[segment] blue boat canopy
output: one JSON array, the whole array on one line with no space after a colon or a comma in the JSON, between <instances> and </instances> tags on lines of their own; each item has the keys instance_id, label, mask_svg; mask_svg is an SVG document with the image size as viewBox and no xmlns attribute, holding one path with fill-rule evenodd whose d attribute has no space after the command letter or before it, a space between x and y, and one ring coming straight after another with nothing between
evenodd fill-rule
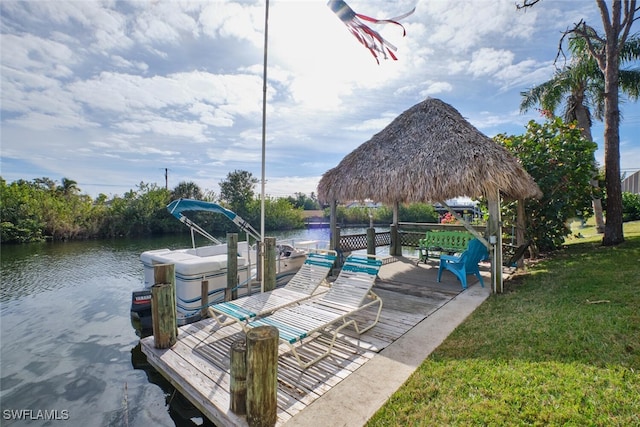
<instances>
[{"instance_id":1,"label":"blue boat canopy","mask_svg":"<svg viewBox=\"0 0 640 427\"><path fill-rule=\"evenodd\" d=\"M167 210L174 216L179 219L182 213L188 211L206 211L225 214L232 222L237 215L233 212L215 203L189 199L179 199L173 201L167 206Z\"/></svg>"},{"instance_id":2,"label":"blue boat canopy","mask_svg":"<svg viewBox=\"0 0 640 427\"><path fill-rule=\"evenodd\" d=\"M167 210L176 218L194 230L216 243L220 242L184 215L183 212L192 211L203 211L223 214L225 216L235 224L242 230L257 240L262 241L260 234L246 221L232 211L212 202L208 202L191 199L179 199L173 201L167 205Z\"/></svg>"}]
</instances>

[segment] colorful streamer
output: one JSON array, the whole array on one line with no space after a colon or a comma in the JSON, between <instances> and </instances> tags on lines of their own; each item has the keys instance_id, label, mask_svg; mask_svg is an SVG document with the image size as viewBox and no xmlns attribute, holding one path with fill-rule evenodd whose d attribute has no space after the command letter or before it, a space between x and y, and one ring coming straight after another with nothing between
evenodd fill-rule
<instances>
[{"instance_id":1,"label":"colorful streamer","mask_svg":"<svg viewBox=\"0 0 640 427\"><path fill-rule=\"evenodd\" d=\"M389 19L376 19L365 15L359 14L349 7L345 1L341 0L329 0L327 4L330 8L347 27L360 43L367 47L379 65L378 53L382 55L384 59L390 57L394 60L398 60L393 52L398 49L386 40L376 31L366 25L363 21L369 22L375 24L384 24L391 23L400 26L403 31L403 36L406 36L406 30L398 21L412 14L415 10L415 8L405 14Z\"/></svg>"}]
</instances>

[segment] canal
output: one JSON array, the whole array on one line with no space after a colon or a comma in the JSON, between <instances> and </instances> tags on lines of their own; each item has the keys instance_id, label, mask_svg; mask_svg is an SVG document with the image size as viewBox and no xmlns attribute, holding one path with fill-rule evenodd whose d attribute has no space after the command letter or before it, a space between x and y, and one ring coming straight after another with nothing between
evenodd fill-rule
<instances>
[{"instance_id":1,"label":"canal","mask_svg":"<svg viewBox=\"0 0 640 427\"><path fill-rule=\"evenodd\" d=\"M141 288L144 274L138 255L145 250L167 247L174 248L189 246L190 239L187 235L148 239L128 239L12 245L3 245L0 260L0 404L2 413L1 426L33 426L54 425L77 426L185 426L208 425L173 389L167 382L148 365L139 348L139 338L131 325L129 311L132 291ZM329 229L318 228L266 234L281 239L329 241ZM366 229L342 229L342 235L364 233Z\"/></svg>"}]
</instances>

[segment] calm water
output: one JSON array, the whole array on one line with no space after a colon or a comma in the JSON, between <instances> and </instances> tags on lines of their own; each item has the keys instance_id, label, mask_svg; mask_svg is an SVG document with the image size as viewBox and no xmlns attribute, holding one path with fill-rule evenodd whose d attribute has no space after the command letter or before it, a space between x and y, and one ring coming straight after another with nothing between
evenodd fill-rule
<instances>
[{"instance_id":1,"label":"calm water","mask_svg":"<svg viewBox=\"0 0 640 427\"><path fill-rule=\"evenodd\" d=\"M1 247L0 327L0 425L31 426L57 425L74 426L186 426L203 425L203 420L197 416L165 380L148 365L138 346L139 338L131 325L129 311L132 291L141 288L144 276L138 255L145 250L165 247L176 248L190 245L188 236L160 239L124 240L35 244ZM329 240L328 228L269 234L279 239ZM364 233L364 229L346 230L342 234Z\"/></svg>"}]
</instances>

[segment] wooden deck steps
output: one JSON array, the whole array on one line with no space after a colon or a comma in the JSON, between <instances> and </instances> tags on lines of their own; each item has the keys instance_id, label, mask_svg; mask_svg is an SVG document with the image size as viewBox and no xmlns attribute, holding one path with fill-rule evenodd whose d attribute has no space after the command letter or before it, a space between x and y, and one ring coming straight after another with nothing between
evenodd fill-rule
<instances>
[{"instance_id":1,"label":"wooden deck steps","mask_svg":"<svg viewBox=\"0 0 640 427\"><path fill-rule=\"evenodd\" d=\"M345 328L338 338L331 355L302 371L287 346L283 344L279 348L280 355L278 363L278 418L277 425L281 425L334 387L420 322L461 292L461 285L452 277L442 283L436 283L437 268L427 265L415 266L415 261L399 258L397 262L386 264L382 267L374 289L384 302L379 324L360 337L350 328ZM150 364L166 378L209 419L219 426L247 426L245 417L238 417L229 410L229 363L230 347L234 341L242 336L241 327L234 325L219 327L213 319L205 319L198 322L179 328L178 341L171 349L164 350L154 349L153 336L141 339L141 347ZM325 334L316 334L303 342L298 349L301 357L312 357L325 351L331 339ZM358 321L369 322L375 317L376 307L371 307L358 314Z\"/></svg>"}]
</instances>

